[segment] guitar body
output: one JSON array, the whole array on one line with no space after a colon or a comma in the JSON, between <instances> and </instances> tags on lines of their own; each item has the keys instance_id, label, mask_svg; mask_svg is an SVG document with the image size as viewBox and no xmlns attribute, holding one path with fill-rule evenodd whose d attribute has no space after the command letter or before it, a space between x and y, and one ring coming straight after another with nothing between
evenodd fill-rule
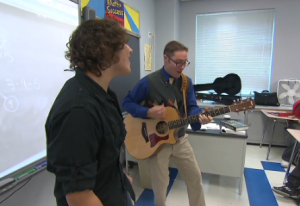
<instances>
[{"instance_id":1,"label":"guitar body","mask_svg":"<svg viewBox=\"0 0 300 206\"><path fill-rule=\"evenodd\" d=\"M179 112L175 109L171 107L166 107L166 114L164 119L149 119L135 118L129 114L125 117L124 121L127 132L125 140L125 145L128 151L131 156L137 159L145 159L151 156L156 153L157 149L163 144L175 144L178 140L177 132L178 132L180 128L174 129L169 129L168 122L179 119L180 117Z\"/></svg>"}]
</instances>

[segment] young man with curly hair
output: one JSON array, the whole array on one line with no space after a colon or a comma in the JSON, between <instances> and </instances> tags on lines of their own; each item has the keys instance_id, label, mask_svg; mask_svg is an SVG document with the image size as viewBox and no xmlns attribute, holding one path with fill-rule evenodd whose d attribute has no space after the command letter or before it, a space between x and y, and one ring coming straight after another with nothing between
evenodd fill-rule
<instances>
[{"instance_id":1,"label":"young man with curly hair","mask_svg":"<svg viewBox=\"0 0 300 206\"><path fill-rule=\"evenodd\" d=\"M141 79L124 100L122 105L124 109L134 117L143 118L150 118L157 119L164 118L166 114L165 106L175 107L185 117L185 100L181 88L183 80L183 70L189 65L188 56L188 48L178 41L170 41L165 47L163 54L164 62L164 66L158 70ZM172 156L181 176L186 182L190 206L205 206L204 193L202 183L202 176L191 146L187 138L186 128L182 128L175 135L181 140L174 145L170 145L166 144L162 145L154 155L146 159L147 169L151 178L152 187L155 199L155 206L166 206L166 199L167 189L169 182L169 161ZM186 97L187 116L199 114L199 122L191 124L192 130L200 130L201 124L205 124L211 122L213 117L201 115L201 110L197 105L192 80L188 77L189 85Z\"/></svg>"},{"instance_id":2,"label":"young man with curly hair","mask_svg":"<svg viewBox=\"0 0 300 206\"><path fill-rule=\"evenodd\" d=\"M70 62L70 69L76 72L75 76L67 81L58 95L50 111L45 125L47 140L47 170L56 176L54 194L58 206L125 206L132 205L131 199L136 199L131 184L132 179L124 173L119 161L120 153L120 148L124 142L126 132L115 94L108 87L110 82L114 77L127 75L131 72L130 65L130 57L132 50L128 45L128 36L125 30L115 21L102 19L84 21L73 33L67 45L68 49L65 56Z\"/></svg>"}]
</instances>

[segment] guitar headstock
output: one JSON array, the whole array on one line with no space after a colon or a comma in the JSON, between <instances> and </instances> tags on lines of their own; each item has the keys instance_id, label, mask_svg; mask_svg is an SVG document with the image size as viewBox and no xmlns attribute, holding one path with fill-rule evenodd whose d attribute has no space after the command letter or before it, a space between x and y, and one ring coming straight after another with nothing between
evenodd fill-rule
<instances>
[{"instance_id":1,"label":"guitar headstock","mask_svg":"<svg viewBox=\"0 0 300 206\"><path fill-rule=\"evenodd\" d=\"M255 100L254 100L250 98L247 99L238 101L233 103L232 105L228 106L229 107L231 112L237 112L249 110L253 110L254 109L256 105Z\"/></svg>"}]
</instances>

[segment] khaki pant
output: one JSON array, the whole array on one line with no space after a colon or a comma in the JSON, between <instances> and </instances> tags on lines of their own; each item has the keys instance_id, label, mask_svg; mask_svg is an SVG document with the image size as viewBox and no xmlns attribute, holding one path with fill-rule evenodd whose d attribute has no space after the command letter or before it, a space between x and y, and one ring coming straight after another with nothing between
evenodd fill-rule
<instances>
[{"instance_id":1,"label":"khaki pant","mask_svg":"<svg viewBox=\"0 0 300 206\"><path fill-rule=\"evenodd\" d=\"M177 167L181 176L186 182L190 206L206 206L205 201L201 173L196 160L191 146L187 139L187 135L181 139L181 141L175 145L165 144L160 147L157 153L146 160L147 170L151 179L152 188L154 193L155 206L166 206L166 200L167 188L169 184L169 163L171 155Z\"/></svg>"}]
</instances>

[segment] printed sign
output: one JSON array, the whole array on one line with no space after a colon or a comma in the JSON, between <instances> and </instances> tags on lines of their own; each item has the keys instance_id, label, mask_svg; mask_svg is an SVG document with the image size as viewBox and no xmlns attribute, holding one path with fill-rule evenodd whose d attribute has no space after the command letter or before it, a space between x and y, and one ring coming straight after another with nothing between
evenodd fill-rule
<instances>
[{"instance_id":1,"label":"printed sign","mask_svg":"<svg viewBox=\"0 0 300 206\"><path fill-rule=\"evenodd\" d=\"M111 19L117 21L123 28L124 26L124 3L119 0L105 0L105 13L106 19Z\"/></svg>"}]
</instances>

